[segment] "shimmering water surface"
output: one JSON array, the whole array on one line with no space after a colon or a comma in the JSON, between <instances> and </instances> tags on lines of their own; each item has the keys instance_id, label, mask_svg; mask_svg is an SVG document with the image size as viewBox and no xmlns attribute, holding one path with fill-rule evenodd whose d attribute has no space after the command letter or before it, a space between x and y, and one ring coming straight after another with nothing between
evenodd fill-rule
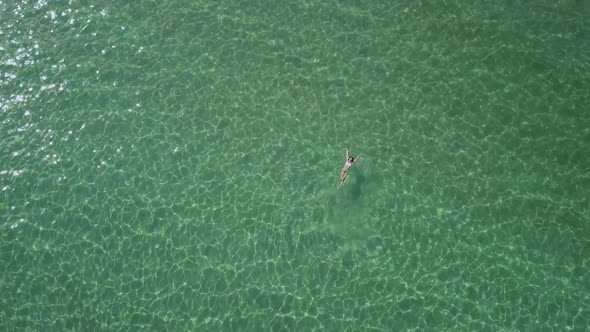
<instances>
[{"instance_id":1,"label":"shimmering water surface","mask_svg":"<svg viewBox=\"0 0 590 332\"><path fill-rule=\"evenodd\" d=\"M202 0L90 1L0 0L0 331L132 330L185 331L584 331L590 329L590 6L587 1L319 1L220 1ZM346 148L362 156L340 191L335 191Z\"/></svg>"}]
</instances>

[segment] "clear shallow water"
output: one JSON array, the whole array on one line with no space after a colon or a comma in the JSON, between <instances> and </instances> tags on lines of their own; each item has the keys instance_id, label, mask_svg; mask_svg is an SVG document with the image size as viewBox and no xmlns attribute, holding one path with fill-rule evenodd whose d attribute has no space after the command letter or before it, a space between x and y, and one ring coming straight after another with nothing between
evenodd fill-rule
<instances>
[{"instance_id":1,"label":"clear shallow water","mask_svg":"<svg viewBox=\"0 0 590 332\"><path fill-rule=\"evenodd\" d=\"M590 327L589 243L590 121L588 113L590 78L589 7L581 1L474 5L469 3L320 1L249 3L169 1L134 4L70 2L0 2L0 198L1 232L0 327L4 330L312 330L345 331L463 330L584 331ZM335 191L346 147L364 155L339 193Z\"/></svg>"}]
</instances>

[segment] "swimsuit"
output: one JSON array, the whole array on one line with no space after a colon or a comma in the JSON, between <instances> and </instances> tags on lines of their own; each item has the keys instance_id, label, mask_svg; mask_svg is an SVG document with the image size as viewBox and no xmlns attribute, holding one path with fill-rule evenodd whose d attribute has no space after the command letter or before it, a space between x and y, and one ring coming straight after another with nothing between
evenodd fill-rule
<instances>
[{"instance_id":1,"label":"swimsuit","mask_svg":"<svg viewBox=\"0 0 590 332\"><path fill-rule=\"evenodd\" d=\"M352 163L350 162L346 162L344 166L343 171L348 172L350 168L352 165Z\"/></svg>"}]
</instances>

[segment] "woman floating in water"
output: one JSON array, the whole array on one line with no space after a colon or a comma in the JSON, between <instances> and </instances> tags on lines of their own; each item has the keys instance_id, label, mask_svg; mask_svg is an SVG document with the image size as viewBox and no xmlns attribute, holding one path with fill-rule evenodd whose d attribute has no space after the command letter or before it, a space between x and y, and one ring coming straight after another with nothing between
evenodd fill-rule
<instances>
[{"instance_id":1,"label":"woman floating in water","mask_svg":"<svg viewBox=\"0 0 590 332\"><path fill-rule=\"evenodd\" d=\"M348 148L345 148L346 154L346 162L341 172L340 177L340 181L337 190L342 186L347 177L349 173L350 167L361 157L360 153L356 158L349 156L349 153Z\"/></svg>"}]
</instances>

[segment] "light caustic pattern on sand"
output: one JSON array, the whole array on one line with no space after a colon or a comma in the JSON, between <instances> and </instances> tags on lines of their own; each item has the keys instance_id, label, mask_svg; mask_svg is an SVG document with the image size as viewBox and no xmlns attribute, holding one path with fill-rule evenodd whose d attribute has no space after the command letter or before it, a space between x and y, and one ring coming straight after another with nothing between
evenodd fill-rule
<instances>
[{"instance_id":1,"label":"light caustic pattern on sand","mask_svg":"<svg viewBox=\"0 0 590 332\"><path fill-rule=\"evenodd\" d=\"M76 1L65 3L0 1L0 108L0 209L2 234L0 244L0 329L75 329L356 331L361 330L583 330L589 328L588 211L590 124L582 109L589 104L588 22L576 2L509 8L452 1L442 5L432 3L366 4L350 1L247 4L173 0L136 4L85 5ZM346 147L363 156L340 191L335 192Z\"/></svg>"}]
</instances>

